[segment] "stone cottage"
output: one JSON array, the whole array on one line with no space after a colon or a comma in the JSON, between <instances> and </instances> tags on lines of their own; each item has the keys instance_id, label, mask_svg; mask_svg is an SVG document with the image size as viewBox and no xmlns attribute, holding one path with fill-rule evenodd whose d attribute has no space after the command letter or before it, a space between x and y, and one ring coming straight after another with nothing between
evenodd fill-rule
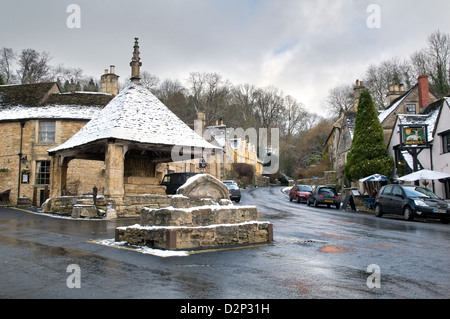
<instances>
[{"instance_id":1,"label":"stone cottage","mask_svg":"<svg viewBox=\"0 0 450 319\"><path fill-rule=\"evenodd\" d=\"M51 158L46 151L63 143L79 130L97 113L108 103L113 99L114 95L106 91L98 93L84 92L62 93L60 87L55 83L37 83L22 85L10 85L0 86L0 129L2 140L0 147L0 193L10 189L10 204L39 205L43 203L48 196L48 191L51 187L50 179ZM93 185L99 185L99 181L102 177L103 166L96 162L78 161L72 162L67 171L67 184L66 193L83 193L92 192ZM79 177L80 171L88 178L82 180Z\"/></svg>"}]
</instances>

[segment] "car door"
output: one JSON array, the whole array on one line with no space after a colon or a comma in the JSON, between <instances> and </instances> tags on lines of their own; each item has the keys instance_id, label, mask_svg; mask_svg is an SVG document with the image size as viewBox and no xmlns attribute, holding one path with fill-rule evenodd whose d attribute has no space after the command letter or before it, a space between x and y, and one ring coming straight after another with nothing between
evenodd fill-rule
<instances>
[{"instance_id":1,"label":"car door","mask_svg":"<svg viewBox=\"0 0 450 319\"><path fill-rule=\"evenodd\" d=\"M391 203L391 194L393 186L394 185L388 185L384 187L384 188L379 194L378 196L377 203L381 204L381 208L383 212L388 213L390 212L391 208L390 201Z\"/></svg>"},{"instance_id":2,"label":"car door","mask_svg":"<svg viewBox=\"0 0 450 319\"><path fill-rule=\"evenodd\" d=\"M289 194L290 200L296 199L297 186L293 186L291 189Z\"/></svg>"},{"instance_id":3,"label":"car door","mask_svg":"<svg viewBox=\"0 0 450 319\"><path fill-rule=\"evenodd\" d=\"M403 191L401 187L395 184L392 190L392 194L390 203L391 209L391 213L398 214L402 214L402 210L403 204L405 200L405 196Z\"/></svg>"}]
</instances>

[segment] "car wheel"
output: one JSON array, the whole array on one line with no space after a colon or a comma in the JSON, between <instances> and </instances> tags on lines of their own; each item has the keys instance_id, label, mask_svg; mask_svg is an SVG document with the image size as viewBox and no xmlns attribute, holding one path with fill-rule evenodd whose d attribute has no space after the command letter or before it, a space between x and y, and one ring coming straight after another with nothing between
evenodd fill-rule
<instances>
[{"instance_id":1,"label":"car wheel","mask_svg":"<svg viewBox=\"0 0 450 319\"><path fill-rule=\"evenodd\" d=\"M310 206L309 197L306 201L306 205L309 206Z\"/></svg>"},{"instance_id":2,"label":"car wheel","mask_svg":"<svg viewBox=\"0 0 450 319\"><path fill-rule=\"evenodd\" d=\"M443 218L442 220L441 218L441 223L445 224L449 224L450 223L450 219Z\"/></svg>"},{"instance_id":3,"label":"car wheel","mask_svg":"<svg viewBox=\"0 0 450 319\"><path fill-rule=\"evenodd\" d=\"M293 200L291 196L289 196L289 201L292 201Z\"/></svg>"},{"instance_id":4,"label":"car wheel","mask_svg":"<svg viewBox=\"0 0 450 319\"><path fill-rule=\"evenodd\" d=\"M337 210L338 209L339 211L340 207L340 204L336 204L335 206Z\"/></svg>"},{"instance_id":5,"label":"car wheel","mask_svg":"<svg viewBox=\"0 0 450 319\"><path fill-rule=\"evenodd\" d=\"M407 205L404 209L404 216L405 220L410 221L411 221L415 218L414 217L413 213L410 207L408 206Z\"/></svg>"},{"instance_id":6,"label":"car wheel","mask_svg":"<svg viewBox=\"0 0 450 319\"><path fill-rule=\"evenodd\" d=\"M313 203L314 207L318 207L318 203L316 199L315 198Z\"/></svg>"},{"instance_id":7,"label":"car wheel","mask_svg":"<svg viewBox=\"0 0 450 319\"><path fill-rule=\"evenodd\" d=\"M378 217L382 217L383 215L383 214L382 210L381 205L377 204L375 207L375 216Z\"/></svg>"}]
</instances>

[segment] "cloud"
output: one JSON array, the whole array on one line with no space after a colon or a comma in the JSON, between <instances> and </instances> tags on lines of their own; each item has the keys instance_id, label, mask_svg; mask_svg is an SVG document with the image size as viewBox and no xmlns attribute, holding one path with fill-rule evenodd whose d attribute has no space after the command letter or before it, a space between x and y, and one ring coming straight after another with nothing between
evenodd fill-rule
<instances>
[{"instance_id":1,"label":"cloud","mask_svg":"<svg viewBox=\"0 0 450 319\"><path fill-rule=\"evenodd\" d=\"M415 1L409 0L281 0L138 0L127 2L117 0L101 1L48 1L22 0L3 3L0 18L2 25L1 44L19 51L25 48L48 51L54 58L51 63L81 68L89 75L99 78L103 70L113 63L122 80L128 77L134 37L140 37L141 54L143 69L164 79L169 78L184 81L190 72L218 72L234 84L249 83L259 86L273 85L305 104L310 111L323 114L321 103L331 88L363 79L369 65L394 56L408 58L413 52L426 46L426 37L437 29L450 33L450 21L447 16L450 9L450 2L446 0ZM81 29L69 29L66 25L67 16L66 7L72 3L77 3L81 9ZM381 29L368 29L366 22L369 15L366 8L373 2L381 7Z\"/></svg>"}]
</instances>

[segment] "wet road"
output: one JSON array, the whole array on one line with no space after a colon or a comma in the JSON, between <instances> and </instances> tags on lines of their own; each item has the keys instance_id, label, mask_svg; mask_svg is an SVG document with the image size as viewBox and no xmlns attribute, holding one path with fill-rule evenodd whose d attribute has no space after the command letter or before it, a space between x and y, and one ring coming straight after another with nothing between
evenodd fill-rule
<instances>
[{"instance_id":1,"label":"wet road","mask_svg":"<svg viewBox=\"0 0 450 319\"><path fill-rule=\"evenodd\" d=\"M344 212L329 208L315 208L289 201L279 188L264 188L244 192L241 205L257 205L262 220L270 220L274 225L274 244L250 248L204 252L182 257L164 258L97 244L91 241L114 238L114 227L135 224L137 219L103 220L72 220L50 217L13 209L0 208L0 298L168 298L187 299L220 298L229 299L238 298L265 299L290 298L450 298L450 275L447 269L450 253L450 225L424 221L407 222L395 217L377 218L371 214L360 212ZM80 288L67 288L67 278L72 275L66 268L74 263L80 270ZM379 274L367 270L369 265L377 265ZM371 283L380 283L374 288L368 288L368 278Z\"/></svg>"}]
</instances>

